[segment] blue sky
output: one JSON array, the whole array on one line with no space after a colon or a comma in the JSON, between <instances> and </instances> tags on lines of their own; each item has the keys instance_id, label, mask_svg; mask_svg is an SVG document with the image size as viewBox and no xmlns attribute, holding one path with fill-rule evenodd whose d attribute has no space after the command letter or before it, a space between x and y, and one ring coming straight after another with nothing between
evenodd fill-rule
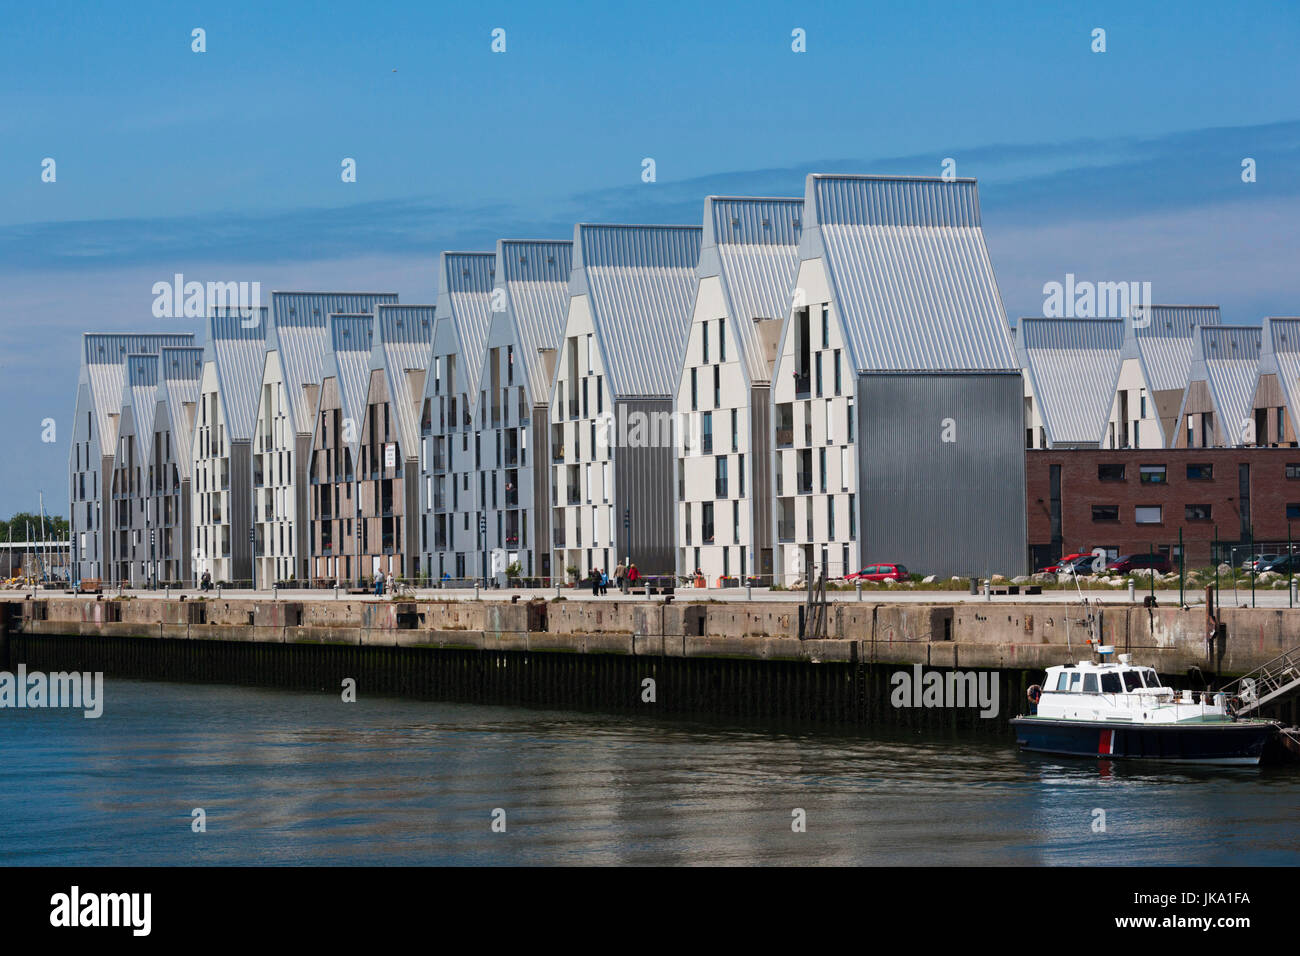
<instances>
[{"instance_id":1,"label":"blue sky","mask_svg":"<svg viewBox=\"0 0 1300 956\"><path fill-rule=\"evenodd\" d=\"M707 193L800 195L808 171L939 174L944 157L980 181L986 236L1009 316L1040 312L1043 283L1065 277L1151 281L1157 301L1219 303L1227 323L1300 312L1300 80L1293 55L1300 42L1300 9L1295 4L1115 3L700 4L186 3L21 4L4 0L0 55L0 419L6 461L0 465L0 513L34 506L38 489L62 513L80 333L87 330L195 329L197 321L153 319L151 285L178 272L195 279L261 281L263 288L348 288L397 291L408 303L433 301L433 260L440 249L490 249L497 237L566 237L576 220L697 222ZM41 419L59 422L59 442L41 443ZM1242 158L1257 160L1258 181L1241 182ZM357 161L356 183L339 179L344 156ZM207 53L191 52L193 28L206 30ZM641 182L643 158L655 159L657 182ZM57 182L41 182L41 161L57 162ZM491 31L505 29L506 53L491 52ZM1106 29L1106 53L1093 53L1091 32ZM807 53L791 51L793 29L805 30Z\"/></svg>"}]
</instances>

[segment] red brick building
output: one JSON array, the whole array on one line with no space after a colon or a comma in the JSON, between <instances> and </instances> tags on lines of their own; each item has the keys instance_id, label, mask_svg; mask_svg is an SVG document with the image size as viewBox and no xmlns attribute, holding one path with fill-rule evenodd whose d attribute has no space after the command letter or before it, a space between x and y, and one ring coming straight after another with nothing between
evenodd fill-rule
<instances>
[{"instance_id":1,"label":"red brick building","mask_svg":"<svg viewBox=\"0 0 1300 956\"><path fill-rule=\"evenodd\" d=\"M1237 544L1236 564L1246 559L1253 536L1255 551L1285 550L1291 528L1300 536L1300 448L1238 448L1081 450L1031 450L1026 452L1027 524L1030 559L1035 570L1068 553L1105 549L1110 554L1163 552L1176 564L1181 530L1188 568L1210 564L1214 541L1218 541L1226 558Z\"/></svg>"}]
</instances>

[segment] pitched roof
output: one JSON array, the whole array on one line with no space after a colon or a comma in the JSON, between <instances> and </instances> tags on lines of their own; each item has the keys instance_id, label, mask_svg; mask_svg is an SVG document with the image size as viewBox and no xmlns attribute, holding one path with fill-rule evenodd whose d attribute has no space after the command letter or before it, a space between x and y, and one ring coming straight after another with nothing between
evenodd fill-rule
<instances>
[{"instance_id":1,"label":"pitched roof","mask_svg":"<svg viewBox=\"0 0 1300 956\"><path fill-rule=\"evenodd\" d=\"M811 174L807 178L801 260L823 258L855 369L869 371L918 370L1010 370L1018 367L1008 337L1004 309L983 236L975 180Z\"/></svg>"},{"instance_id":2,"label":"pitched roof","mask_svg":"<svg viewBox=\"0 0 1300 956\"><path fill-rule=\"evenodd\" d=\"M262 382L265 344L269 325L267 309L264 305L253 318L242 317L238 309L224 309L208 317L204 361L214 363L218 386L218 399L222 405L228 438L232 441L250 441L254 429Z\"/></svg>"},{"instance_id":3,"label":"pitched roof","mask_svg":"<svg viewBox=\"0 0 1300 956\"><path fill-rule=\"evenodd\" d=\"M396 293L302 292L272 292L271 323L266 340L266 351L278 351L290 417L298 434L313 431L315 410L304 400L306 388L320 383L322 376L322 357L327 348L327 318L331 313L368 314L378 302L398 302Z\"/></svg>"},{"instance_id":4,"label":"pitched roof","mask_svg":"<svg viewBox=\"0 0 1300 956\"><path fill-rule=\"evenodd\" d=\"M1125 358L1138 358L1150 389L1154 391L1183 390L1187 384L1193 349L1193 338L1197 327L1220 324L1219 306L1173 305L1151 305L1126 326Z\"/></svg>"},{"instance_id":5,"label":"pitched roof","mask_svg":"<svg viewBox=\"0 0 1300 956\"><path fill-rule=\"evenodd\" d=\"M1253 421L1252 411L1262 340L1262 329L1255 326L1204 325L1198 328L1193 338L1193 350L1189 381L1206 381L1223 431L1229 444L1235 446L1243 444L1243 422Z\"/></svg>"},{"instance_id":6,"label":"pitched roof","mask_svg":"<svg viewBox=\"0 0 1300 956\"><path fill-rule=\"evenodd\" d=\"M496 252L444 252L440 255L438 267L438 292L436 315L439 323L448 322L455 332L460 349L460 361L466 393L471 406L477 403L484 351L491 317L491 296L495 283Z\"/></svg>"},{"instance_id":7,"label":"pitched roof","mask_svg":"<svg viewBox=\"0 0 1300 956\"><path fill-rule=\"evenodd\" d=\"M183 479L191 476L193 460L190 454L192 429L190 420L184 406L197 404L200 389L204 350L200 347L163 348L160 359L160 380L155 400L164 406L173 437L172 441L179 474Z\"/></svg>"},{"instance_id":8,"label":"pitched roof","mask_svg":"<svg viewBox=\"0 0 1300 956\"><path fill-rule=\"evenodd\" d=\"M1017 355L1030 383L1049 442L1055 445L1100 444L1104 435L1120 370L1125 321L1120 319L1021 318L1017 328Z\"/></svg>"},{"instance_id":9,"label":"pitched roof","mask_svg":"<svg viewBox=\"0 0 1300 956\"><path fill-rule=\"evenodd\" d=\"M756 322L761 319L784 319L790 307L798 264L798 246L801 234L804 202L802 198L707 197L705 201L704 228L697 278L719 276L729 324L750 383L770 382L771 371Z\"/></svg>"},{"instance_id":10,"label":"pitched roof","mask_svg":"<svg viewBox=\"0 0 1300 956\"><path fill-rule=\"evenodd\" d=\"M350 419L356 426L364 421L368 383L368 373L372 350L375 319L373 314L336 314L328 316L329 348L322 359L322 379L332 377L336 379L342 416L345 421ZM353 439L348 445L354 459L361 440L361 427L354 427L352 431Z\"/></svg>"},{"instance_id":11,"label":"pitched roof","mask_svg":"<svg viewBox=\"0 0 1300 956\"><path fill-rule=\"evenodd\" d=\"M1288 406L1293 428L1300 427L1300 318L1290 317L1268 317L1263 320L1261 332L1262 344L1258 371L1260 376L1271 374L1276 376Z\"/></svg>"},{"instance_id":12,"label":"pitched roof","mask_svg":"<svg viewBox=\"0 0 1300 956\"><path fill-rule=\"evenodd\" d=\"M569 289L571 295L588 295L595 334L609 379L609 387L615 396L672 396L680 376L681 356L690 324L702 236L701 226L579 224L575 226L573 268Z\"/></svg>"},{"instance_id":13,"label":"pitched roof","mask_svg":"<svg viewBox=\"0 0 1300 956\"><path fill-rule=\"evenodd\" d=\"M370 370L383 369L387 383L390 407L402 445L403 455L409 458L418 455L419 433L419 408L431 355L435 307L430 305L410 305L380 304L376 306L374 340L369 366ZM412 387L407 371L419 371L418 385Z\"/></svg>"},{"instance_id":14,"label":"pitched roof","mask_svg":"<svg viewBox=\"0 0 1300 956\"><path fill-rule=\"evenodd\" d=\"M126 357L124 385L121 400L122 411L131 410L137 447L147 449L151 446L157 387L159 383L159 358L157 354L146 354L132 353Z\"/></svg>"},{"instance_id":15,"label":"pitched roof","mask_svg":"<svg viewBox=\"0 0 1300 956\"><path fill-rule=\"evenodd\" d=\"M550 382L539 350L558 347L562 337L568 306L568 284L572 268L573 244L571 240L499 240L496 247L495 270L495 288L505 290L504 316L511 324L520 349L520 356L532 401L543 401L549 396Z\"/></svg>"},{"instance_id":16,"label":"pitched roof","mask_svg":"<svg viewBox=\"0 0 1300 956\"><path fill-rule=\"evenodd\" d=\"M163 347L187 345L193 342L193 333L166 334L144 333L83 333L81 379L88 385L102 454L113 455L116 443L116 415L120 412L125 374L125 362L128 354L153 354Z\"/></svg>"}]
</instances>

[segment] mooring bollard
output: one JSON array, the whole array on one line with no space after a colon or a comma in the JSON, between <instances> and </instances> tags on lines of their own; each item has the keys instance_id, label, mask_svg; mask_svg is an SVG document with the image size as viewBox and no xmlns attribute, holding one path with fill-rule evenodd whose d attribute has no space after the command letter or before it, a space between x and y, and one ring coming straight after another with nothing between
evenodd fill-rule
<instances>
[{"instance_id":1,"label":"mooring bollard","mask_svg":"<svg viewBox=\"0 0 1300 956\"><path fill-rule=\"evenodd\" d=\"M862 599L863 589L860 581L856 583L857 601L861 602L863 598Z\"/></svg>"},{"instance_id":2,"label":"mooring bollard","mask_svg":"<svg viewBox=\"0 0 1300 956\"><path fill-rule=\"evenodd\" d=\"M560 585L557 579L555 586L555 597L558 598L560 597Z\"/></svg>"},{"instance_id":3,"label":"mooring bollard","mask_svg":"<svg viewBox=\"0 0 1300 956\"><path fill-rule=\"evenodd\" d=\"M984 593L986 601L991 601L991 584L989 580L985 580L984 585Z\"/></svg>"},{"instance_id":4,"label":"mooring bollard","mask_svg":"<svg viewBox=\"0 0 1300 956\"><path fill-rule=\"evenodd\" d=\"M1298 600L1300 600L1300 582L1294 576L1290 582L1291 600L1293 604Z\"/></svg>"},{"instance_id":5,"label":"mooring bollard","mask_svg":"<svg viewBox=\"0 0 1300 956\"><path fill-rule=\"evenodd\" d=\"M339 587L337 583L333 586L334 595L334 599L338 601L339 593Z\"/></svg>"},{"instance_id":6,"label":"mooring bollard","mask_svg":"<svg viewBox=\"0 0 1300 956\"><path fill-rule=\"evenodd\" d=\"M747 600L752 600L752 585L747 584L746 588L747 596Z\"/></svg>"},{"instance_id":7,"label":"mooring bollard","mask_svg":"<svg viewBox=\"0 0 1300 956\"><path fill-rule=\"evenodd\" d=\"M220 584L217 587L217 598L220 599L222 594L222 588Z\"/></svg>"},{"instance_id":8,"label":"mooring bollard","mask_svg":"<svg viewBox=\"0 0 1300 956\"><path fill-rule=\"evenodd\" d=\"M1136 599L1136 581L1130 578L1128 582L1128 598L1131 603L1135 603Z\"/></svg>"},{"instance_id":9,"label":"mooring bollard","mask_svg":"<svg viewBox=\"0 0 1300 956\"><path fill-rule=\"evenodd\" d=\"M279 586L278 582L273 585L273 600L278 602L278 596Z\"/></svg>"},{"instance_id":10,"label":"mooring bollard","mask_svg":"<svg viewBox=\"0 0 1300 956\"><path fill-rule=\"evenodd\" d=\"M474 597L476 601L479 599L479 584L476 580L474 591Z\"/></svg>"}]
</instances>

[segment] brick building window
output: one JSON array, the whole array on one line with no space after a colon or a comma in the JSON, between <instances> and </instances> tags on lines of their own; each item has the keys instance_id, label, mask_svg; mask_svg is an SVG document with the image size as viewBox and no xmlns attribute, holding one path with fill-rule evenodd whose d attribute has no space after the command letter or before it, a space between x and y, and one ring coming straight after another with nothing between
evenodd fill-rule
<instances>
[{"instance_id":1,"label":"brick building window","mask_svg":"<svg viewBox=\"0 0 1300 956\"><path fill-rule=\"evenodd\" d=\"M1140 465L1140 484L1167 484L1167 470L1165 465Z\"/></svg>"},{"instance_id":2,"label":"brick building window","mask_svg":"<svg viewBox=\"0 0 1300 956\"><path fill-rule=\"evenodd\" d=\"M1119 521L1119 505L1092 505L1092 521Z\"/></svg>"},{"instance_id":3,"label":"brick building window","mask_svg":"<svg viewBox=\"0 0 1300 956\"><path fill-rule=\"evenodd\" d=\"M1300 503L1288 503L1286 506L1286 516L1287 520L1300 520Z\"/></svg>"},{"instance_id":4,"label":"brick building window","mask_svg":"<svg viewBox=\"0 0 1300 956\"><path fill-rule=\"evenodd\" d=\"M1135 509L1135 524L1158 524L1162 523L1162 506L1137 506Z\"/></svg>"},{"instance_id":5,"label":"brick building window","mask_svg":"<svg viewBox=\"0 0 1300 956\"><path fill-rule=\"evenodd\" d=\"M1211 480L1213 476L1213 468L1211 464L1188 464L1186 467L1186 476L1189 481L1200 481Z\"/></svg>"},{"instance_id":6,"label":"brick building window","mask_svg":"<svg viewBox=\"0 0 1300 956\"><path fill-rule=\"evenodd\" d=\"M1288 463L1285 467L1285 477L1288 479L1300 479L1300 463Z\"/></svg>"},{"instance_id":7,"label":"brick building window","mask_svg":"<svg viewBox=\"0 0 1300 956\"><path fill-rule=\"evenodd\" d=\"M1125 481L1125 464L1098 464L1098 479L1101 481Z\"/></svg>"},{"instance_id":8,"label":"brick building window","mask_svg":"<svg viewBox=\"0 0 1300 956\"><path fill-rule=\"evenodd\" d=\"M1189 521L1208 521L1212 519L1212 507L1208 504L1190 504L1185 506L1185 518Z\"/></svg>"}]
</instances>

